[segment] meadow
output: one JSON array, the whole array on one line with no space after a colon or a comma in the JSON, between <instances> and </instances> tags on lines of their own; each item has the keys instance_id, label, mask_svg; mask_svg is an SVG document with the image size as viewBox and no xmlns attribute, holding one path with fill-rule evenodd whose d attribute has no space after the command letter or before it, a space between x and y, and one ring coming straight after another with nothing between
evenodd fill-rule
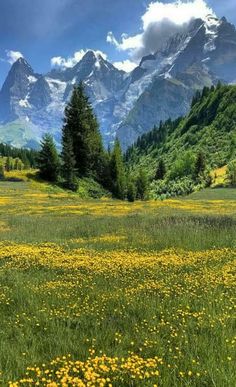
<instances>
[{"instance_id":1,"label":"meadow","mask_svg":"<svg viewBox=\"0 0 236 387\"><path fill-rule=\"evenodd\" d=\"M184 198L172 200L128 203L104 198L97 200L83 200L76 195L45 184L32 181L17 182L0 182L0 189L0 385L13 387L24 386L117 386L199 386L234 387L236 378L235 365L235 345L236 341L235 322L236 189L210 189Z\"/></svg>"}]
</instances>

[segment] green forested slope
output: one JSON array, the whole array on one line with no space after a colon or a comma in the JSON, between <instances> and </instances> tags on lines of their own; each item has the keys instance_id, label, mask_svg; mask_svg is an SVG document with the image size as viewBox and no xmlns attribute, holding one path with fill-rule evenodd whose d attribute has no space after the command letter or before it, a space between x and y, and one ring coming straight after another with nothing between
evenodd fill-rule
<instances>
[{"instance_id":1,"label":"green forested slope","mask_svg":"<svg viewBox=\"0 0 236 387\"><path fill-rule=\"evenodd\" d=\"M196 153L201 150L206 154L208 166L217 167L227 164L229 160L236 156L236 86L219 86L215 89L209 89L205 88L201 94L197 95L193 101L193 105L189 114L185 118L174 121L169 120L149 133L139 138L136 144L128 149L126 156L128 164L133 165L142 164L147 166L154 175L155 170L153 169L159 157L161 157L165 160L167 167L171 167L174 161L183 155L187 150Z\"/></svg>"},{"instance_id":2,"label":"green forested slope","mask_svg":"<svg viewBox=\"0 0 236 387\"><path fill-rule=\"evenodd\" d=\"M129 148L126 154L126 161L129 169L135 174L137 170L141 167L146 170L148 175L151 180L155 177L157 165L160 159L164 162L166 169L166 175L165 180L175 180L188 177L192 177L194 166L194 160L200 152L204 155L206 167L208 170L223 166L229 163L229 161L236 158L236 86L227 86L219 85L215 88L204 88L202 92L197 94L193 101L190 113L186 117L173 121L169 120L163 124L155 128L149 133L139 138L136 144ZM182 164L188 164L189 168L184 168ZM178 171L182 168L182 172Z\"/></svg>"}]
</instances>

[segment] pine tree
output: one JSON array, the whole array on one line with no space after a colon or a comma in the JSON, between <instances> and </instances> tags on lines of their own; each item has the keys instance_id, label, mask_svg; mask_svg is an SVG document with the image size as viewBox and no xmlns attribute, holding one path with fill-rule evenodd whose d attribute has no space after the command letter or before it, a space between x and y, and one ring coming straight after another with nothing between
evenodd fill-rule
<instances>
[{"instance_id":1,"label":"pine tree","mask_svg":"<svg viewBox=\"0 0 236 387\"><path fill-rule=\"evenodd\" d=\"M78 182L76 176L75 163L76 165L73 149L73 145L71 137L67 126L63 126L62 137L62 151L61 155L62 163L61 171L62 173L62 177L64 181L64 187L73 191L77 191L78 187Z\"/></svg>"},{"instance_id":2,"label":"pine tree","mask_svg":"<svg viewBox=\"0 0 236 387\"><path fill-rule=\"evenodd\" d=\"M144 170L142 169L140 169L139 172L136 182L137 194L137 198L141 200L145 200L147 196L147 192L148 182L147 176Z\"/></svg>"},{"instance_id":3,"label":"pine tree","mask_svg":"<svg viewBox=\"0 0 236 387\"><path fill-rule=\"evenodd\" d=\"M6 160L5 168L8 173L11 169L12 161L11 163L11 158L8 156Z\"/></svg>"},{"instance_id":4,"label":"pine tree","mask_svg":"<svg viewBox=\"0 0 236 387\"><path fill-rule=\"evenodd\" d=\"M125 171L122 153L119 141L116 139L113 150L111 155L110 166L110 171L112 187L112 194L119 199L124 200L125 198L126 181L125 176Z\"/></svg>"},{"instance_id":5,"label":"pine tree","mask_svg":"<svg viewBox=\"0 0 236 387\"><path fill-rule=\"evenodd\" d=\"M200 150L197 155L194 167L194 177L197 178L199 177L199 175L203 174L206 168L205 155Z\"/></svg>"},{"instance_id":6,"label":"pine tree","mask_svg":"<svg viewBox=\"0 0 236 387\"><path fill-rule=\"evenodd\" d=\"M109 149L108 152L105 152L105 150L101 160L101 170L99 174L99 181L107 190L112 191L112 187L111 171L110 167L111 161L111 152Z\"/></svg>"},{"instance_id":7,"label":"pine tree","mask_svg":"<svg viewBox=\"0 0 236 387\"><path fill-rule=\"evenodd\" d=\"M165 164L162 158L160 159L159 159L156 172L155 179L156 180L163 180L165 176L166 172L166 169Z\"/></svg>"},{"instance_id":8,"label":"pine tree","mask_svg":"<svg viewBox=\"0 0 236 387\"><path fill-rule=\"evenodd\" d=\"M20 159L17 157L14 161L14 168L13 166L14 170L19 170L19 165Z\"/></svg>"},{"instance_id":9,"label":"pine tree","mask_svg":"<svg viewBox=\"0 0 236 387\"><path fill-rule=\"evenodd\" d=\"M192 100L191 108L195 106L195 104L199 102L201 100L202 96L200 90L198 90L194 96Z\"/></svg>"},{"instance_id":10,"label":"pine tree","mask_svg":"<svg viewBox=\"0 0 236 387\"><path fill-rule=\"evenodd\" d=\"M90 176L97 178L101 177L103 150L102 139L100 134L97 120L94 114L88 98L85 93L82 81L79 86L75 86L72 95L71 99L65 111L64 127L68 130L68 134L71 138L73 151L75 159L75 166L79 177Z\"/></svg>"},{"instance_id":11,"label":"pine tree","mask_svg":"<svg viewBox=\"0 0 236 387\"><path fill-rule=\"evenodd\" d=\"M5 177L4 172L4 167L1 161L0 163L0 180L4 180Z\"/></svg>"},{"instance_id":12,"label":"pine tree","mask_svg":"<svg viewBox=\"0 0 236 387\"><path fill-rule=\"evenodd\" d=\"M55 145L52 136L48 134L46 134L43 138L41 144L41 149L38 156L38 162L39 174L41 178L49 181L56 182L58 178L59 164L59 159Z\"/></svg>"},{"instance_id":13,"label":"pine tree","mask_svg":"<svg viewBox=\"0 0 236 387\"><path fill-rule=\"evenodd\" d=\"M127 198L129 202L134 202L136 198L136 188L135 183L131 180L130 180L127 187Z\"/></svg>"}]
</instances>

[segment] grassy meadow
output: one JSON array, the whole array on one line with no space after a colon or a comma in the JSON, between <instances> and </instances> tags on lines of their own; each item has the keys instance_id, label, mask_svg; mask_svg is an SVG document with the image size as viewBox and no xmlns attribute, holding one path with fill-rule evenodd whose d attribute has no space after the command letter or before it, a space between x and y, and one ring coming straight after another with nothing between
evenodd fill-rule
<instances>
[{"instance_id":1,"label":"grassy meadow","mask_svg":"<svg viewBox=\"0 0 236 387\"><path fill-rule=\"evenodd\" d=\"M24 386L100 386L163 386L234 387L236 378L235 363L235 288L236 230L236 189L211 189L194 194L186 198L162 201L127 203L104 198L97 200L81 200L78 195L66 192L52 186L25 178L23 182L0 182L0 385L13 387Z\"/></svg>"}]
</instances>

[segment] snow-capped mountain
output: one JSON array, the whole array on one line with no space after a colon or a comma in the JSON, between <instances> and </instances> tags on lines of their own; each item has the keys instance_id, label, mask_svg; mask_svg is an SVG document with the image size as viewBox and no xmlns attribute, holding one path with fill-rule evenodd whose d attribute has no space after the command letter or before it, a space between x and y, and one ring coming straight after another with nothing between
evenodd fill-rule
<instances>
[{"instance_id":1,"label":"snow-capped mountain","mask_svg":"<svg viewBox=\"0 0 236 387\"><path fill-rule=\"evenodd\" d=\"M81 61L72 68L67 69L63 71L54 70L44 76L35 73L25 59L21 58L14 63L8 75L0 93L0 118L3 126L15 120L20 121L20 127L24 126L38 128L38 137L41 137L44 132L52 132L59 142L60 133L65 105L71 94L74 85L82 80L86 86L86 90L89 96L99 120L104 138L110 138L110 134L111 126L114 122L113 115L113 109L122 92L125 82L124 78L125 73L117 69L110 63L92 51L88 51L84 56ZM14 145L20 145L13 139Z\"/></svg>"},{"instance_id":2,"label":"snow-capped mountain","mask_svg":"<svg viewBox=\"0 0 236 387\"><path fill-rule=\"evenodd\" d=\"M117 130L117 135L124 149L134 142L138 136L148 131L156 124L169 118L175 118L188 113L192 98L197 89L216 84L219 80L226 83L234 83L236 78L236 28L224 18L220 19L208 14L206 20L196 19L191 22L186 33L173 35L159 51L143 58L139 66L130 76L136 78L130 84L123 101L122 106L125 117Z\"/></svg>"},{"instance_id":3,"label":"snow-capped mountain","mask_svg":"<svg viewBox=\"0 0 236 387\"><path fill-rule=\"evenodd\" d=\"M149 130L160 121L186 114L189 109L192 97L197 89L201 88L205 85L209 86L220 80L227 83L236 82L236 28L224 18L220 19L210 15L205 20L196 19L191 22L188 28L184 33L175 35L168 39L159 51L144 57L137 68L128 74L117 69L100 55L92 51L88 51L81 60L73 67L62 70L54 69L45 75L36 74L26 60L21 58L13 64L0 93L0 140L11 143L16 146L35 146L44 132L51 132L59 143L64 109L74 85L82 80L85 86L99 121L102 134L106 145L118 135L124 149L136 140L137 136Z\"/></svg>"}]
</instances>

